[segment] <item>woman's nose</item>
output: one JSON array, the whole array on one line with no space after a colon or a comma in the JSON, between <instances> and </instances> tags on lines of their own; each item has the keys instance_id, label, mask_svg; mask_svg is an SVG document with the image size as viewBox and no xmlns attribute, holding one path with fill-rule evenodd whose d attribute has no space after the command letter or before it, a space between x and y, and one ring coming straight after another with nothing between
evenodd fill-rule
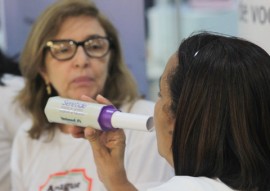
<instances>
[{"instance_id":1,"label":"woman's nose","mask_svg":"<svg viewBox=\"0 0 270 191\"><path fill-rule=\"evenodd\" d=\"M88 66L90 59L90 58L86 53L84 50L85 49L81 46L80 45L77 49L77 50L74 57L75 57L74 62L75 62L75 66L78 67L84 67Z\"/></svg>"}]
</instances>

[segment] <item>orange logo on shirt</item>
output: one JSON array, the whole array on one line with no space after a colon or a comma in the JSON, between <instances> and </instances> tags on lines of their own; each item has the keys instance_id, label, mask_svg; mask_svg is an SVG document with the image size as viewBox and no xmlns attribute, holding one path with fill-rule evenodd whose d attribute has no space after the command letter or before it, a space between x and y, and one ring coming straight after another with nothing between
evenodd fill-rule
<instances>
[{"instance_id":1,"label":"orange logo on shirt","mask_svg":"<svg viewBox=\"0 0 270 191\"><path fill-rule=\"evenodd\" d=\"M88 177L85 171L85 169L72 169L72 170L61 172L55 173L49 176L49 177L45 183L41 186L40 187L39 191L91 191L92 183L92 179Z\"/></svg>"}]
</instances>

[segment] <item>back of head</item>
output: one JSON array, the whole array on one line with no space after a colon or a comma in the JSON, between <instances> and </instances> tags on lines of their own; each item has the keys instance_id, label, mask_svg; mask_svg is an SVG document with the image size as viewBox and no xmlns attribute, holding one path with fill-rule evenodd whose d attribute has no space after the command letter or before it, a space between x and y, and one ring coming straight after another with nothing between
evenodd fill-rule
<instances>
[{"instance_id":1,"label":"back of head","mask_svg":"<svg viewBox=\"0 0 270 191\"><path fill-rule=\"evenodd\" d=\"M111 100L114 105L119 106L125 102L130 101L137 98L137 91L135 82L133 79L124 62L117 32L112 24L98 9L90 0L58 0L44 11L38 18L33 26L21 56L20 65L22 73L26 80L25 88L22 90L18 98L22 104L23 107L33 115L34 124L30 134L34 138L38 138L46 125L46 130L54 129L53 124L49 124L46 118L43 110L49 97L46 92L46 85L40 74L41 69L45 67L45 57L46 51L45 46L48 41L53 39L58 33L64 21L71 17L88 16L97 19L103 28L107 36L111 39L112 43L111 55L109 63L109 74L104 87L104 96ZM51 96L56 96L57 92L53 89Z\"/></svg>"},{"instance_id":2,"label":"back of head","mask_svg":"<svg viewBox=\"0 0 270 191\"><path fill-rule=\"evenodd\" d=\"M169 82L172 99L171 108L176 117L176 121L173 141L172 145L175 169L176 175L205 176L212 178L218 178L228 185L235 189L244 190L251 190L256 188L260 190L264 190L269 189L270 165L270 77L270 56L260 47L252 43L239 38L222 36L222 35L206 33L199 33L188 38L181 43L178 53L178 57L179 63L177 69L173 72Z\"/></svg>"}]
</instances>

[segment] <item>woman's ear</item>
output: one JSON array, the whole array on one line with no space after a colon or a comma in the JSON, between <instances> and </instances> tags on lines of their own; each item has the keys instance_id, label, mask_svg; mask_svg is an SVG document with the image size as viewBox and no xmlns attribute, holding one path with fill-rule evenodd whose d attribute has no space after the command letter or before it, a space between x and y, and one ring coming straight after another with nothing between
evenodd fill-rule
<instances>
[{"instance_id":1,"label":"woman's ear","mask_svg":"<svg viewBox=\"0 0 270 191\"><path fill-rule=\"evenodd\" d=\"M175 127L175 117L172 113L169 107L169 105L166 105L166 109L168 116L167 124L169 125L167 125L168 129L168 133L171 135L172 135Z\"/></svg>"},{"instance_id":2,"label":"woman's ear","mask_svg":"<svg viewBox=\"0 0 270 191\"><path fill-rule=\"evenodd\" d=\"M174 130L175 124L175 117L170 108L170 105L168 104L164 104L166 105L163 105L162 109L167 115L167 121L166 119L168 133L171 135L172 135Z\"/></svg>"},{"instance_id":3,"label":"woman's ear","mask_svg":"<svg viewBox=\"0 0 270 191\"><path fill-rule=\"evenodd\" d=\"M169 134L172 135L175 127L175 118L174 117L170 117L168 126Z\"/></svg>"}]
</instances>

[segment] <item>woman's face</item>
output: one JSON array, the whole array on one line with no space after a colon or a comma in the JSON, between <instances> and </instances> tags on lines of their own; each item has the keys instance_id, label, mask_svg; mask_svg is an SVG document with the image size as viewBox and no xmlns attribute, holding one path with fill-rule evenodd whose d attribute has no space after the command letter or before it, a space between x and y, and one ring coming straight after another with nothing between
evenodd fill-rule
<instances>
[{"instance_id":1,"label":"woman's face","mask_svg":"<svg viewBox=\"0 0 270 191\"><path fill-rule=\"evenodd\" d=\"M173 55L169 60L163 73L160 79L160 88L159 97L156 103L155 107L154 116L154 120L156 131L158 148L159 154L163 157L173 166L172 152L171 150L172 138L172 134L173 132L175 119L172 116L171 109L170 111L171 98L167 79L172 70L176 67L177 59L176 55Z\"/></svg>"},{"instance_id":2,"label":"woman's face","mask_svg":"<svg viewBox=\"0 0 270 191\"><path fill-rule=\"evenodd\" d=\"M51 84L57 91L59 96L74 99L79 99L82 95L86 95L93 98L98 94L102 93L108 74L108 68L110 56L110 52L101 58L90 58L84 51L82 46L78 46L77 50L75 54L71 59L63 61L56 60L51 54L48 50L45 59L45 68L41 73L45 81ZM100 24L97 19L89 16L80 16L78 17L70 17L65 20L61 26L59 32L52 40L63 40L67 39L77 41L83 41L94 35L105 37L106 35L104 30Z\"/></svg>"}]
</instances>

